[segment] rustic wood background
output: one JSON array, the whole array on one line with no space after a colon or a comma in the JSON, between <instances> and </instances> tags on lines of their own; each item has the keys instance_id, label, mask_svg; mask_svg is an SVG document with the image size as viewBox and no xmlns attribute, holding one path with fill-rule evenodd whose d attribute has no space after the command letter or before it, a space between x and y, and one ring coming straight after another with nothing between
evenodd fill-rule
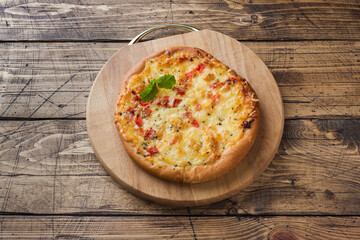
<instances>
[{"instance_id":1,"label":"rustic wood background","mask_svg":"<svg viewBox=\"0 0 360 240\"><path fill-rule=\"evenodd\" d=\"M139 0L132 1L118 0L15 0L0 2L0 239L42 239L101 239L106 238L145 239L360 239L360 5L359 1L322 0L312 1L302 0L248 1L218 0L167 0L161 1ZM208 206L189 208L176 208L157 204L137 198L115 183L104 170L95 157L86 132L85 109L90 88L97 73L110 56L142 30L165 23L189 24L200 29L210 29L221 32L237 39L255 51L271 70L279 86L283 97L286 117L284 134L278 153L267 170L250 186L231 198ZM172 29L152 33L147 39L163 37L182 32Z\"/></svg>"}]
</instances>

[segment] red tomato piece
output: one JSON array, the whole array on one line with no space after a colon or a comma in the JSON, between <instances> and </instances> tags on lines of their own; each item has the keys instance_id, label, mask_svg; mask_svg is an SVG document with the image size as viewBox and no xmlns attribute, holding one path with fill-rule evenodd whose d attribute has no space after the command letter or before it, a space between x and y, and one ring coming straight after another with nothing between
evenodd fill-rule
<instances>
[{"instance_id":1,"label":"red tomato piece","mask_svg":"<svg viewBox=\"0 0 360 240\"><path fill-rule=\"evenodd\" d=\"M129 112L133 112L135 109L132 107L131 107L126 111Z\"/></svg>"},{"instance_id":2,"label":"red tomato piece","mask_svg":"<svg viewBox=\"0 0 360 240\"><path fill-rule=\"evenodd\" d=\"M206 68L206 65L203 63L199 63L195 69L200 73Z\"/></svg>"},{"instance_id":3,"label":"red tomato piece","mask_svg":"<svg viewBox=\"0 0 360 240\"><path fill-rule=\"evenodd\" d=\"M165 107L169 107L169 100L170 102L169 98L171 97L167 96L164 96L162 100L161 101L161 105Z\"/></svg>"},{"instance_id":4,"label":"red tomato piece","mask_svg":"<svg viewBox=\"0 0 360 240\"><path fill-rule=\"evenodd\" d=\"M147 106L151 103L147 102L140 101L140 105L143 106Z\"/></svg>"},{"instance_id":5,"label":"red tomato piece","mask_svg":"<svg viewBox=\"0 0 360 240\"><path fill-rule=\"evenodd\" d=\"M126 111L131 114L130 115L129 117L132 119L135 115L135 109L132 107L131 107Z\"/></svg>"},{"instance_id":6,"label":"red tomato piece","mask_svg":"<svg viewBox=\"0 0 360 240\"><path fill-rule=\"evenodd\" d=\"M185 95L185 91L183 89L179 88L175 89L177 90L177 94L179 94L181 96Z\"/></svg>"},{"instance_id":7,"label":"red tomato piece","mask_svg":"<svg viewBox=\"0 0 360 240\"><path fill-rule=\"evenodd\" d=\"M210 85L211 90L212 89L215 89L219 84L220 83L214 83Z\"/></svg>"},{"instance_id":8,"label":"red tomato piece","mask_svg":"<svg viewBox=\"0 0 360 240\"><path fill-rule=\"evenodd\" d=\"M155 145L154 147L148 148L145 150L150 154L148 155L152 156L156 154L160 152L159 151Z\"/></svg>"},{"instance_id":9,"label":"red tomato piece","mask_svg":"<svg viewBox=\"0 0 360 240\"><path fill-rule=\"evenodd\" d=\"M154 129L149 129L148 131L147 129L144 135L145 140L147 138L151 138L154 132Z\"/></svg>"},{"instance_id":10,"label":"red tomato piece","mask_svg":"<svg viewBox=\"0 0 360 240\"><path fill-rule=\"evenodd\" d=\"M192 79L194 75L194 70L193 70L189 72L184 75L189 79Z\"/></svg>"},{"instance_id":11,"label":"red tomato piece","mask_svg":"<svg viewBox=\"0 0 360 240\"><path fill-rule=\"evenodd\" d=\"M182 101L181 99L174 99L173 107L177 107Z\"/></svg>"},{"instance_id":12,"label":"red tomato piece","mask_svg":"<svg viewBox=\"0 0 360 240\"><path fill-rule=\"evenodd\" d=\"M137 117L135 121L136 125L138 125L140 128L143 124L143 119L141 117Z\"/></svg>"},{"instance_id":13,"label":"red tomato piece","mask_svg":"<svg viewBox=\"0 0 360 240\"><path fill-rule=\"evenodd\" d=\"M178 60L180 63L183 62L189 58L183 57L178 57Z\"/></svg>"},{"instance_id":14,"label":"red tomato piece","mask_svg":"<svg viewBox=\"0 0 360 240\"><path fill-rule=\"evenodd\" d=\"M146 116L150 116L152 112L153 111L149 108L145 108L145 110Z\"/></svg>"},{"instance_id":15,"label":"red tomato piece","mask_svg":"<svg viewBox=\"0 0 360 240\"><path fill-rule=\"evenodd\" d=\"M195 118L191 123L194 127L199 128L199 125L197 121L196 120Z\"/></svg>"}]
</instances>

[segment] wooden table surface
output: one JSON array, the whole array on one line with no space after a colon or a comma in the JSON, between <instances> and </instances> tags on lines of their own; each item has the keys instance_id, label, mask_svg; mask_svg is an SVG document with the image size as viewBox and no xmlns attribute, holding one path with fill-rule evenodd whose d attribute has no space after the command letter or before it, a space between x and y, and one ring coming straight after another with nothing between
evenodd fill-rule
<instances>
[{"instance_id":1,"label":"wooden table surface","mask_svg":"<svg viewBox=\"0 0 360 240\"><path fill-rule=\"evenodd\" d=\"M0 239L7 239L104 239L173 239L360 239L360 1L320 0L315 1L281 0L272 1L260 0L235 1L231 0L171 0L161 1L139 0L132 1L118 0L69 0L65 1L41 0L0 1ZM165 23L180 23L221 32L237 39L255 51L271 70L279 86L284 102L286 120L283 138L277 154L267 170L247 188L230 198L215 204L191 208L175 208L139 199L114 182L97 160L90 145L86 130L85 109L90 88L99 70L109 57L141 31ZM169 36L181 32L171 29L152 33L147 39Z\"/></svg>"}]
</instances>

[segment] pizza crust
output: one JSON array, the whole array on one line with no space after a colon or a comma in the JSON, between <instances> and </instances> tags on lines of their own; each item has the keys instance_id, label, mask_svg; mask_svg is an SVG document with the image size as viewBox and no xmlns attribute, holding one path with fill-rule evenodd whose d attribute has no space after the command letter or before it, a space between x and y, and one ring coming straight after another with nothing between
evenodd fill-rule
<instances>
[{"instance_id":1,"label":"pizza crust","mask_svg":"<svg viewBox=\"0 0 360 240\"><path fill-rule=\"evenodd\" d=\"M256 138L260 124L260 112L259 103L257 101L251 116L254 120L251 124L251 128L247 128L244 134L237 143L224 151L214 164L202 166L194 166L176 167L168 165L163 165L153 164L146 160L146 158L141 155L136 153L135 147L124 139L121 128L120 123L116 121L116 126L125 149L131 158L144 170L156 176L169 181L188 183L197 183L212 180L221 176L227 173L232 169L244 158L251 148ZM147 57L138 63L132 68L128 72L124 77L121 83L117 104L120 102L120 93L125 89L130 78L139 73L144 69L146 62L150 59L155 58L165 53L172 54L178 51L186 53L199 54L199 53L212 58L217 61L219 61L206 52L200 49L192 47L171 47L157 52ZM246 83L249 97L257 98L256 94L247 81ZM119 114L116 109L115 115Z\"/></svg>"}]
</instances>

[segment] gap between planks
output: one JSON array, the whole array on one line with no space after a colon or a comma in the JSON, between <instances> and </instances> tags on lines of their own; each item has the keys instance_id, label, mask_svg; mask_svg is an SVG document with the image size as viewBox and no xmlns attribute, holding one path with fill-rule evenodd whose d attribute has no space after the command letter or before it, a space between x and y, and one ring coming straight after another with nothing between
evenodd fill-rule
<instances>
[{"instance_id":1,"label":"gap between planks","mask_svg":"<svg viewBox=\"0 0 360 240\"><path fill-rule=\"evenodd\" d=\"M109 213L103 214L105 213L88 213L86 212L66 214L59 213L55 214L43 214L21 213L5 213L0 213L0 218L3 217L57 217L97 217L102 218L100 217L118 218L125 217L123 218L130 217L145 217L149 218L158 217L170 218L175 217L185 217L189 216L194 217L219 218L229 218L236 217L247 218L270 217L268 218L277 217L295 217L293 218L302 217L310 217L323 218L334 217L338 218L347 217L360 217L360 215L356 214L338 214L340 215L332 214L319 215L301 214L296 213L292 214L246 214L242 213L234 214L190 214L192 213L184 214L173 214L169 215L163 214L115 214ZM186 207L182 208L186 210Z\"/></svg>"}]
</instances>

